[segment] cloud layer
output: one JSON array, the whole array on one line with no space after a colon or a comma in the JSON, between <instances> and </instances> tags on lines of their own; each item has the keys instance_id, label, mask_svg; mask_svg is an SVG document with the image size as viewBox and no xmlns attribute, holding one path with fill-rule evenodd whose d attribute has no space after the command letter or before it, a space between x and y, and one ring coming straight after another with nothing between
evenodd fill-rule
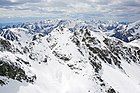
<instances>
[{"instance_id":1,"label":"cloud layer","mask_svg":"<svg viewBox=\"0 0 140 93\"><path fill-rule=\"evenodd\" d=\"M140 19L140 0L0 0L0 18L7 17L42 17L59 18L63 17L68 18L95 18L104 19L119 20L123 20L121 19L134 21Z\"/></svg>"}]
</instances>

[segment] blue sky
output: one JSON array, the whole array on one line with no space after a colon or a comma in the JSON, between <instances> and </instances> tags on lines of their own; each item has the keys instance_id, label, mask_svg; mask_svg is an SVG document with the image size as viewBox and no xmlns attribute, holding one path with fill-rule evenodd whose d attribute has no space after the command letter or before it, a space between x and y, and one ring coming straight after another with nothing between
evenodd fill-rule
<instances>
[{"instance_id":1,"label":"blue sky","mask_svg":"<svg viewBox=\"0 0 140 93\"><path fill-rule=\"evenodd\" d=\"M29 18L33 17L38 18L75 18L89 19L90 18L108 20L126 20L133 21L140 20L140 0L0 0L0 19L6 18L4 19Z\"/></svg>"}]
</instances>

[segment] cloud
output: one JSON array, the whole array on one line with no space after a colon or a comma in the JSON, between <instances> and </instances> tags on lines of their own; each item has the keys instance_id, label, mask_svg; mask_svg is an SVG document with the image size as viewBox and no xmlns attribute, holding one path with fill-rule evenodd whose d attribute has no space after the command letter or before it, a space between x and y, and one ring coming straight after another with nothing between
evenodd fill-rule
<instances>
[{"instance_id":1,"label":"cloud","mask_svg":"<svg viewBox=\"0 0 140 93\"><path fill-rule=\"evenodd\" d=\"M122 5L127 6L136 7L140 7L140 1L132 0L134 1L128 1L122 2Z\"/></svg>"},{"instance_id":2,"label":"cloud","mask_svg":"<svg viewBox=\"0 0 140 93\"><path fill-rule=\"evenodd\" d=\"M10 4L14 5L12 4L18 4L31 3L36 3L42 1L40 0L0 0L0 5L4 5L2 6L8 5L12 5Z\"/></svg>"},{"instance_id":3,"label":"cloud","mask_svg":"<svg viewBox=\"0 0 140 93\"><path fill-rule=\"evenodd\" d=\"M55 17L66 16L78 18L80 17L89 18L99 17L107 19L112 18L121 19L119 18L124 18L129 20L129 18L136 20L138 20L140 15L140 9L139 11L140 5L140 0L0 0L0 13L1 13L0 17L9 17L7 16L14 17L22 17L47 16L53 16Z\"/></svg>"}]
</instances>

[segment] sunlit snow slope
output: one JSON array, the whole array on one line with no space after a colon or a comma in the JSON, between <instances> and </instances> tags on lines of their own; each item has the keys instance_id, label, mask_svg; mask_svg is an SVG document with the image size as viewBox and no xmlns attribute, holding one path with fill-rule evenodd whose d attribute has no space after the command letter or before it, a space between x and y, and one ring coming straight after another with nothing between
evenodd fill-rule
<instances>
[{"instance_id":1,"label":"sunlit snow slope","mask_svg":"<svg viewBox=\"0 0 140 93\"><path fill-rule=\"evenodd\" d=\"M128 43L111 35L114 34L113 29L109 34L105 31L98 27L99 25L92 23L83 23L83 21L57 21L49 21L51 20L35 24L23 24L19 27L9 28L3 28L1 33L0 42L0 93L140 93L140 43L138 38L136 38L132 41Z\"/></svg>"}]
</instances>

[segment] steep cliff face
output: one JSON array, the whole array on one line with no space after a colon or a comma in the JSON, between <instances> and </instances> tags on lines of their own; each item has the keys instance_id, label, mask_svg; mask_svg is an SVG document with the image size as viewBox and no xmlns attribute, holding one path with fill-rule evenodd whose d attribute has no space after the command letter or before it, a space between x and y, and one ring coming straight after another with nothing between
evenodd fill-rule
<instances>
[{"instance_id":1,"label":"steep cliff face","mask_svg":"<svg viewBox=\"0 0 140 93\"><path fill-rule=\"evenodd\" d=\"M7 79L1 79L1 85L4 85L8 83L8 79L11 79L16 80L22 82L24 79L26 82L30 82L32 83L36 77L33 73L28 73L30 72L29 67L31 66L27 59L26 58L24 52L23 54L23 50L18 49L13 43L13 42L7 40L1 37L0 38L0 65L1 63L0 68L0 75L1 77L5 77ZM27 75L30 74L29 76Z\"/></svg>"},{"instance_id":2,"label":"steep cliff face","mask_svg":"<svg viewBox=\"0 0 140 93\"><path fill-rule=\"evenodd\" d=\"M30 92L39 93L99 93L140 93L140 81L139 77L140 69L140 49L139 44L139 40L128 43L114 37L110 37L110 35L106 34L106 31L102 31L97 27L95 30L94 27L88 26L79 22L75 24L77 22L65 21L60 21L50 32L46 34L39 31L34 33L30 33L28 26L21 26L22 28L8 28L12 33L12 35L9 33L4 35L4 32L1 33L0 42L0 86L1 84L0 90L3 93L32 93ZM6 37L12 37L14 35L19 39L12 39ZM17 35L17 31L19 32Z\"/></svg>"}]
</instances>

